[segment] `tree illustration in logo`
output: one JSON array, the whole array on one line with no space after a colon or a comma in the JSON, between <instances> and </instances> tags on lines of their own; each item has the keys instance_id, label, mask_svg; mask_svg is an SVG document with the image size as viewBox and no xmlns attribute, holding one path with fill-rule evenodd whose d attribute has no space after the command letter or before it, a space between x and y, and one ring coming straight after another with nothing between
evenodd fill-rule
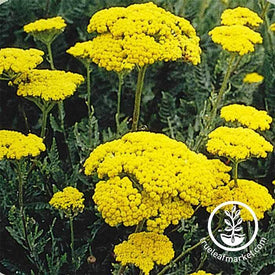
<instances>
[{"instance_id":1,"label":"tree illustration in logo","mask_svg":"<svg viewBox=\"0 0 275 275\"><path fill-rule=\"evenodd\" d=\"M220 234L220 236L222 240L226 245L231 246L237 246L242 243L245 238L245 234L239 234L242 230L242 226L240 226L242 223L242 219L238 216L240 216L240 210L236 210L236 205L234 205L231 211L232 212L230 212L226 210L224 211L227 217L224 220L225 224L227 225L225 229L224 230L229 233L227 234L223 234L225 233Z\"/></svg>"}]
</instances>

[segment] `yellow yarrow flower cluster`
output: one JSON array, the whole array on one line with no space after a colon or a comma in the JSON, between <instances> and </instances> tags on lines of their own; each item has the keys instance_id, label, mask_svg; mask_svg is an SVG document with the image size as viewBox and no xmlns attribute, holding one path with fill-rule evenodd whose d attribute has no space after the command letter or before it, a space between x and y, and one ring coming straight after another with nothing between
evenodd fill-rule
<instances>
[{"instance_id":1,"label":"yellow yarrow flower cluster","mask_svg":"<svg viewBox=\"0 0 275 275\"><path fill-rule=\"evenodd\" d=\"M27 50L16 48L4 48L0 49L0 75L5 74L9 75L15 73L15 74L22 73L34 68L38 65L43 62L43 58L44 52L36 49L32 49L32 48Z\"/></svg>"},{"instance_id":2,"label":"yellow yarrow flower cluster","mask_svg":"<svg viewBox=\"0 0 275 275\"><path fill-rule=\"evenodd\" d=\"M221 23L224 25L229 25L227 26L234 25L241 25L251 27L258 27L263 21L258 15L258 14L245 7L236 7L238 8L231 9L227 9L222 13L221 18Z\"/></svg>"},{"instance_id":3,"label":"yellow yarrow flower cluster","mask_svg":"<svg viewBox=\"0 0 275 275\"><path fill-rule=\"evenodd\" d=\"M223 186L215 190L214 190L211 204L207 208L207 212L212 212L214 208L223 202L228 201L238 201L246 204L251 207L257 217L258 220L264 218L264 214L267 210L271 209L274 203L274 199L272 197L269 193L267 188L253 181L249 180L241 179L237 179L237 187L233 179L227 186ZM252 221L253 218L249 211L245 208L241 207L241 218L245 221Z\"/></svg>"},{"instance_id":4,"label":"yellow yarrow flower cluster","mask_svg":"<svg viewBox=\"0 0 275 275\"><path fill-rule=\"evenodd\" d=\"M255 44L262 43L263 40L260 34L249 28L248 26L257 26L262 23L262 19L255 13L248 9L239 7L234 9L228 9L224 11L221 17L223 26L219 26L210 31L209 34L214 42L221 45L223 49L232 52L237 53L241 56L250 52L254 52L255 48L254 49Z\"/></svg>"},{"instance_id":5,"label":"yellow yarrow flower cluster","mask_svg":"<svg viewBox=\"0 0 275 275\"><path fill-rule=\"evenodd\" d=\"M124 70L130 70L137 65L141 67L148 64L152 64L158 61L169 61L182 60L190 62L195 65L199 63L201 50L199 46L199 40L193 27L186 19L179 17L151 3L136 4L126 7L116 7L102 10L93 15L88 26L88 32L92 32L96 31L98 35L95 39L91 41L92 48L87 47L88 43L81 43L70 49L68 52L76 57L87 58L99 65L110 70L119 71Z\"/></svg>"},{"instance_id":6,"label":"yellow yarrow flower cluster","mask_svg":"<svg viewBox=\"0 0 275 275\"><path fill-rule=\"evenodd\" d=\"M32 134L25 135L21 133L16 131L6 130L0 130L0 160L5 159L3 158L20 160L21 158L30 156L34 157L38 156L41 152L47 150L43 142L42 138Z\"/></svg>"},{"instance_id":7,"label":"yellow yarrow flower cluster","mask_svg":"<svg viewBox=\"0 0 275 275\"><path fill-rule=\"evenodd\" d=\"M261 158L259 157L266 158L268 152L272 152L273 146L260 135L254 131L250 129L240 127L236 128L223 127L219 127L213 131L209 135L209 139L206 146L208 151L209 152L215 155L227 157L235 161L245 160L252 157Z\"/></svg>"},{"instance_id":8,"label":"yellow yarrow flower cluster","mask_svg":"<svg viewBox=\"0 0 275 275\"><path fill-rule=\"evenodd\" d=\"M260 34L252 30L245 26L239 25L234 25L230 26L220 26L215 28L208 33L211 35L213 41L218 44L222 45L223 49L231 52L235 52L241 55L246 54L255 50L254 45L257 43L262 43L262 38Z\"/></svg>"},{"instance_id":9,"label":"yellow yarrow flower cluster","mask_svg":"<svg viewBox=\"0 0 275 275\"><path fill-rule=\"evenodd\" d=\"M43 42L46 43L52 42L59 34L63 32L66 26L66 24L63 18L59 16L55 17L46 19L40 19L28 24L24 26L24 31L33 35L34 37Z\"/></svg>"},{"instance_id":10,"label":"yellow yarrow flower cluster","mask_svg":"<svg viewBox=\"0 0 275 275\"><path fill-rule=\"evenodd\" d=\"M251 73L246 74L243 80L244 83L261 83L263 81L264 77L261 75L255 72Z\"/></svg>"},{"instance_id":11,"label":"yellow yarrow flower cluster","mask_svg":"<svg viewBox=\"0 0 275 275\"><path fill-rule=\"evenodd\" d=\"M77 88L84 80L83 76L79 74L74 73L55 70L38 70L34 69L29 71L28 73L23 74L14 81L14 84L18 85L17 94L21 96L39 97L46 101L50 101L51 100L56 101L63 100L68 97L74 94Z\"/></svg>"},{"instance_id":12,"label":"yellow yarrow flower cluster","mask_svg":"<svg viewBox=\"0 0 275 275\"><path fill-rule=\"evenodd\" d=\"M258 129L262 131L266 130L270 128L270 123L272 122L272 118L268 115L266 111L260 111L253 107L237 104L232 104L227 106L226 106L221 109L221 118L225 119L225 121L232 122L238 122L243 125L251 129L256 130Z\"/></svg>"},{"instance_id":13,"label":"yellow yarrow flower cluster","mask_svg":"<svg viewBox=\"0 0 275 275\"><path fill-rule=\"evenodd\" d=\"M129 236L127 241L115 246L114 251L117 261L121 262L122 265L133 264L139 268L143 271L145 275L149 275L149 273L153 268L155 263L159 265L165 265L169 263L174 256L173 244L168 238L167 236L150 232L142 232L140 233L134 233Z\"/></svg>"},{"instance_id":14,"label":"yellow yarrow flower cluster","mask_svg":"<svg viewBox=\"0 0 275 275\"><path fill-rule=\"evenodd\" d=\"M85 195L76 188L70 186L65 188L64 187L63 191L59 191L55 193L49 203L51 205L55 208L64 212L67 217L73 217L77 215L82 212L83 212L84 206L84 199L83 196Z\"/></svg>"},{"instance_id":15,"label":"yellow yarrow flower cluster","mask_svg":"<svg viewBox=\"0 0 275 275\"><path fill-rule=\"evenodd\" d=\"M137 132L127 134L120 139L98 146L90 155L84 164L86 176L96 172L99 179L103 179L96 186L93 198L106 222L112 226L122 223L126 226L135 225L147 218L147 230L161 232L171 224L177 224L181 218L190 218L194 212L192 206L209 201L209 195L216 187L229 181L229 176L226 172L232 169L218 160L209 160L201 154L190 151L184 143L173 140L164 135L147 132Z\"/></svg>"},{"instance_id":16,"label":"yellow yarrow flower cluster","mask_svg":"<svg viewBox=\"0 0 275 275\"><path fill-rule=\"evenodd\" d=\"M201 270L200 270L196 272L189 275L214 275L211 273L206 273L205 271Z\"/></svg>"},{"instance_id":17,"label":"yellow yarrow flower cluster","mask_svg":"<svg viewBox=\"0 0 275 275\"><path fill-rule=\"evenodd\" d=\"M275 23L274 23L270 25L270 30L274 32L275 32Z\"/></svg>"}]
</instances>

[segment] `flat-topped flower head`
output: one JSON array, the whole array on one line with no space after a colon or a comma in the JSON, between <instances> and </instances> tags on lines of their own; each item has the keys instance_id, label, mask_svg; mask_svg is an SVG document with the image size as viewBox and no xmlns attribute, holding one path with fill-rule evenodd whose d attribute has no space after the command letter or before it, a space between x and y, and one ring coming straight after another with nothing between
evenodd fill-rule
<instances>
[{"instance_id":1,"label":"flat-topped flower head","mask_svg":"<svg viewBox=\"0 0 275 275\"><path fill-rule=\"evenodd\" d=\"M237 128L219 127L213 131L209 135L209 139L206 146L208 150L211 154L229 158L235 161L245 160L254 157L258 158L262 157L263 158L267 157L267 153L273 151L273 146L260 135L251 129L239 127Z\"/></svg>"},{"instance_id":2,"label":"flat-topped flower head","mask_svg":"<svg viewBox=\"0 0 275 275\"><path fill-rule=\"evenodd\" d=\"M46 43L52 42L59 34L63 32L66 26L65 20L62 17L58 16L56 17L45 19L40 19L28 24L24 26L24 31L33 35L34 37L43 42Z\"/></svg>"},{"instance_id":3,"label":"flat-topped flower head","mask_svg":"<svg viewBox=\"0 0 275 275\"><path fill-rule=\"evenodd\" d=\"M4 75L8 76L25 72L36 67L38 65L43 62L43 58L44 52L36 49L30 49L26 50L18 48L4 48L0 49L0 75L4 74Z\"/></svg>"},{"instance_id":4,"label":"flat-topped flower head","mask_svg":"<svg viewBox=\"0 0 275 275\"><path fill-rule=\"evenodd\" d=\"M121 262L122 265L132 264L136 266L143 271L145 275L149 275L149 272L154 268L154 264L162 265L166 265L171 261L174 256L173 244L168 238L167 236L150 232L142 232L138 233L134 233L129 236L127 241L124 242L115 246L114 251L117 261Z\"/></svg>"},{"instance_id":5,"label":"flat-topped flower head","mask_svg":"<svg viewBox=\"0 0 275 275\"><path fill-rule=\"evenodd\" d=\"M189 274L192 275L214 275L212 273L208 273L202 270L199 270L199 271Z\"/></svg>"},{"instance_id":6,"label":"flat-topped flower head","mask_svg":"<svg viewBox=\"0 0 275 275\"><path fill-rule=\"evenodd\" d=\"M255 48L255 44L259 44L262 43L262 38L260 34L256 32L245 26L239 25L233 25L229 26L219 26L210 31L209 34L214 42L221 45L223 49L241 55L241 56L250 52L254 52Z\"/></svg>"},{"instance_id":7,"label":"flat-topped flower head","mask_svg":"<svg viewBox=\"0 0 275 275\"><path fill-rule=\"evenodd\" d=\"M266 211L271 209L275 201L269 193L267 188L253 181L249 180L241 179L237 179L237 187L235 187L231 190L234 201L242 202L250 206L256 215L258 220L263 219ZM253 218L249 211L244 208L241 211L241 218L245 221L253 221ZM233 186L235 181L232 181L229 185Z\"/></svg>"},{"instance_id":8,"label":"flat-topped flower head","mask_svg":"<svg viewBox=\"0 0 275 275\"><path fill-rule=\"evenodd\" d=\"M224 25L242 25L250 27L258 27L263 21L258 15L258 14L245 7L236 7L238 8L231 9L227 9L222 13L221 18L221 23Z\"/></svg>"},{"instance_id":9,"label":"flat-topped flower head","mask_svg":"<svg viewBox=\"0 0 275 275\"><path fill-rule=\"evenodd\" d=\"M5 159L3 158L14 160L19 160L25 157L36 157L42 152L46 150L46 148L43 142L43 139L33 134L25 135L21 133L16 131L6 130L0 130L0 160Z\"/></svg>"},{"instance_id":10,"label":"flat-topped flower head","mask_svg":"<svg viewBox=\"0 0 275 275\"><path fill-rule=\"evenodd\" d=\"M265 78L261 75L255 72L251 73L246 74L243 80L244 83L256 83L260 84L263 80Z\"/></svg>"},{"instance_id":11,"label":"flat-topped flower head","mask_svg":"<svg viewBox=\"0 0 275 275\"><path fill-rule=\"evenodd\" d=\"M274 23L270 25L270 30L274 32L275 32L275 23Z\"/></svg>"},{"instance_id":12,"label":"flat-topped flower head","mask_svg":"<svg viewBox=\"0 0 275 275\"><path fill-rule=\"evenodd\" d=\"M73 95L80 84L84 82L83 76L79 74L69 72L54 70L37 70L35 69L28 72L29 73L22 74L19 78L15 79L14 84L18 85L17 93L19 96L30 97L39 97L46 101L58 101L62 100Z\"/></svg>"},{"instance_id":13,"label":"flat-topped flower head","mask_svg":"<svg viewBox=\"0 0 275 275\"><path fill-rule=\"evenodd\" d=\"M102 216L109 225L114 226L121 224L128 226L137 225L142 219L147 219L147 229L156 232L162 232L171 224L177 224L181 218L187 219L191 217L194 211L192 206L208 201L209 195L216 187L230 181L227 173L231 168L225 165L220 160L208 160L204 155L190 151L184 143L173 140L162 134L146 132L134 132L125 135L120 139L98 146L89 156L84 165L86 175L96 174L101 180L96 186L93 198Z\"/></svg>"},{"instance_id":14,"label":"flat-topped flower head","mask_svg":"<svg viewBox=\"0 0 275 275\"><path fill-rule=\"evenodd\" d=\"M266 111L257 110L256 108L249 106L242 105L238 104L232 104L227 106L226 106L221 109L221 118L225 119L225 121L230 122L237 122L249 128L254 130L258 130L258 129L262 131L269 129L272 121L272 118L268 115Z\"/></svg>"},{"instance_id":15,"label":"flat-topped flower head","mask_svg":"<svg viewBox=\"0 0 275 275\"><path fill-rule=\"evenodd\" d=\"M55 208L64 212L64 214L68 217L73 217L77 215L82 212L83 212L84 206L84 199L83 196L85 195L76 188L70 186L65 188L64 187L63 191L59 191L55 193L49 203L51 205Z\"/></svg>"},{"instance_id":16,"label":"flat-topped flower head","mask_svg":"<svg viewBox=\"0 0 275 275\"><path fill-rule=\"evenodd\" d=\"M97 53L93 53L93 62L105 67L109 67L109 71L113 68L120 67L113 64L120 63L126 64L127 68L137 65L141 67L148 64L152 64L158 61L171 61L182 60L197 65L200 61L200 56L201 50L199 46L199 37L197 37L196 32L188 20L177 16L158 7L152 3L147 3L143 4L134 4L126 8L122 7L118 7L102 10L93 15L88 26L88 32L96 32L100 34L94 40L94 49ZM104 51L100 50L103 44ZM113 54L116 57L112 59Z\"/></svg>"}]
</instances>

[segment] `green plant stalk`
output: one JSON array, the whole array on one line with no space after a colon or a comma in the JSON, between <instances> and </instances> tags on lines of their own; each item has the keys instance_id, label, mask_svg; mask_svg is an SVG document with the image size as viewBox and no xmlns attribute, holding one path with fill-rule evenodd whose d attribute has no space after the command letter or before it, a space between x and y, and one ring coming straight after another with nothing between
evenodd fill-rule
<instances>
[{"instance_id":1,"label":"green plant stalk","mask_svg":"<svg viewBox=\"0 0 275 275\"><path fill-rule=\"evenodd\" d=\"M90 72L91 74L90 67L90 63L87 63L86 68L87 73L86 77L87 85L87 102L88 114L88 118L90 119L92 111L91 113L91 81Z\"/></svg>"},{"instance_id":2,"label":"green plant stalk","mask_svg":"<svg viewBox=\"0 0 275 275\"><path fill-rule=\"evenodd\" d=\"M46 45L48 53L50 66L52 70L56 70L55 69L53 58L52 50L51 46L52 42L48 42L47 44L46 42Z\"/></svg>"},{"instance_id":3,"label":"green plant stalk","mask_svg":"<svg viewBox=\"0 0 275 275\"><path fill-rule=\"evenodd\" d=\"M55 102L51 102L43 101L43 103L41 107L42 115L42 119L41 132L40 137L44 139L45 139L46 130L47 122L48 115L49 113L55 105ZM38 103L37 106L39 107Z\"/></svg>"},{"instance_id":4,"label":"green plant stalk","mask_svg":"<svg viewBox=\"0 0 275 275\"><path fill-rule=\"evenodd\" d=\"M122 86L124 81L124 77L123 73L118 73L119 82L118 86L117 101L117 111L115 117L116 122L117 136L119 133L119 124L120 126L119 119L120 114L121 100L121 96Z\"/></svg>"},{"instance_id":5,"label":"green plant stalk","mask_svg":"<svg viewBox=\"0 0 275 275\"><path fill-rule=\"evenodd\" d=\"M74 246L74 233L73 222L73 218L71 215L69 218L70 228L70 232L71 242L70 246L71 250L71 255L72 263L74 266L75 262Z\"/></svg>"},{"instance_id":6,"label":"green plant stalk","mask_svg":"<svg viewBox=\"0 0 275 275\"><path fill-rule=\"evenodd\" d=\"M266 1L264 2L266 2L264 6L263 7L262 13L261 14L261 18L262 18L264 22L264 26L266 30L267 44L266 42L267 46L267 47L272 53L273 49L273 45L271 36L269 30L268 22L267 17L267 13L269 9L270 3Z\"/></svg>"},{"instance_id":7,"label":"green plant stalk","mask_svg":"<svg viewBox=\"0 0 275 275\"><path fill-rule=\"evenodd\" d=\"M140 108L142 92L144 81L145 74L147 66L144 66L140 68L138 72L138 77L136 90L135 97L134 109L133 116L133 120L132 127L131 131L137 131L138 127L139 118L140 114Z\"/></svg>"},{"instance_id":8,"label":"green plant stalk","mask_svg":"<svg viewBox=\"0 0 275 275\"><path fill-rule=\"evenodd\" d=\"M237 183L238 175L238 166L239 162L235 161L233 161L233 178L235 187L238 187L238 181Z\"/></svg>"},{"instance_id":9,"label":"green plant stalk","mask_svg":"<svg viewBox=\"0 0 275 275\"><path fill-rule=\"evenodd\" d=\"M228 83L231 73L233 72L232 67L236 56L235 54L231 54L231 55L227 69L226 73L225 73L223 81L216 100L214 103L208 122L206 125L205 130L206 130L205 133L200 134L197 142L194 147L195 151L198 151L200 148L204 139L209 133L212 129L214 120L216 116L218 108L221 102ZM233 68L236 69L236 66Z\"/></svg>"}]
</instances>

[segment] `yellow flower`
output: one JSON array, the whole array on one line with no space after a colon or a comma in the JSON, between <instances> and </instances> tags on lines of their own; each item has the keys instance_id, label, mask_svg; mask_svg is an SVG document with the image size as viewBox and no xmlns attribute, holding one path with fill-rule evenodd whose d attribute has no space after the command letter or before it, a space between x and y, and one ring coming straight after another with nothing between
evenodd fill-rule
<instances>
[{"instance_id":1,"label":"yellow flower","mask_svg":"<svg viewBox=\"0 0 275 275\"><path fill-rule=\"evenodd\" d=\"M70 186L65 188L64 187L63 191L59 191L55 193L49 202L49 204L53 206L55 208L64 212L67 217L73 217L77 215L82 212L83 212L84 206L84 197L83 199L84 194L77 189L73 187Z\"/></svg>"},{"instance_id":2,"label":"yellow flower","mask_svg":"<svg viewBox=\"0 0 275 275\"><path fill-rule=\"evenodd\" d=\"M22 73L34 68L39 64L43 62L43 58L44 52L41 51L36 49L30 49L26 50L17 48L4 48L0 49L0 75L5 74L9 75L15 73L15 74Z\"/></svg>"},{"instance_id":3,"label":"yellow flower","mask_svg":"<svg viewBox=\"0 0 275 275\"><path fill-rule=\"evenodd\" d=\"M274 23L270 25L270 30L274 32L275 32L275 23Z\"/></svg>"},{"instance_id":4,"label":"yellow flower","mask_svg":"<svg viewBox=\"0 0 275 275\"><path fill-rule=\"evenodd\" d=\"M261 75L255 72L251 73L246 74L246 75L243 80L244 83L261 83L263 81L264 77Z\"/></svg>"},{"instance_id":5,"label":"yellow flower","mask_svg":"<svg viewBox=\"0 0 275 275\"><path fill-rule=\"evenodd\" d=\"M46 44L52 42L59 34L63 32L66 26L66 24L63 18L59 16L55 17L46 19L40 19L28 24L24 26L24 31L31 34L36 38Z\"/></svg>"},{"instance_id":6,"label":"yellow flower","mask_svg":"<svg viewBox=\"0 0 275 275\"><path fill-rule=\"evenodd\" d=\"M47 150L43 142L42 138L39 137L33 134L28 134L27 136L19 132L8 130L0 130L0 161L4 158L10 159L14 159L18 160L24 157L32 156L33 157L38 156L41 152Z\"/></svg>"},{"instance_id":7,"label":"yellow flower","mask_svg":"<svg viewBox=\"0 0 275 275\"><path fill-rule=\"evenodd\" d=\"M33 69L26 73L15 79L14 84L18 85L17 95L21 96L40 97L47 102L51 100L56 101L63 100L67 97L73 95L77 88L84 80L83 76L75 73L53 70L55 71L47 70L37 70Z\"/></svg>"},{"instance_id":8,"label":"yellow flower","mask_svg":"<svg viewBox=\"0 0 275 275\"><path fill-rule=\"evenodd\" d=\"M184 143L175 141L161 134L146 132L136 132L127 134L120 139L98 146L89 156L84 165L86 174L90 175L96 172L99 179L103 179L96 186L93 198L106 222L113 227L122 223L126 226L135 225L147 218L147 229L156 232L162 232L171 224L177 224L180 219L190 218L194 212L192 206L207 202L212 191L218 186L228 182L230 177L227 173L231 168L224 165L220 160L209 160L201 154L190 151Z\"/></svg>"},{"instance_id":9,"label":"yellow flower","mask_svg":"<svg viewBox=\"0 0 275 275\"><path fill-rule=\"evenodd\" d=\"M234 25L230 26L222 26L216 27L208 34L211 35L212 39L215 43L220 44L223 48L225 50L232 52L238 53L239 55L243 55L254 51L254 44L258 43L262 43L262 38L260 34L256 32L245 26L239 25Z\"/></svg>"},{"instance_id":10,"label":"yellow flower","mask_svg":"<svg viewBox=\"0 0 275 275\"><path fill-rule=\"evenodd\" d=\"M213 131L209 135L209 139L206 146L208 151L213 154L225 157L232 159L236 161L243 160L253 157L259 158L261 157L266 158L268 152L272 152L273 146L261 136L253 130L245 128L240 127L236 128L223 127L219 127Z\"/></svg>"},{"instance_id":11,"label":"yellow flower","mask_svg":"<svg viewBox=\"0 0 275 275\"><path fill-rule=\"evenodd\" d=\"M242 25L250 27L258 27L263 21L256 13L247 8L243 7L236 7L238 8L231 9L227 9L222 13L221 18L221 23L224 25Z\"/></svg>"},{"instance_id":12,"label":"yellow flower","mask_svg":"<svg viewBox=\"0 0 275 275\"><path fill-rule=\"evenodd\" d=\"M183 18L174 15L168 12L152 3L146 3L144 4L134 4L126 8L122 7L118 7L102 10L93 15L88 26L88 32L98 31L99 35L90 43L93 49L87 49L88 43L83 45L83 47L78 44L75 49L69 49L69 53L82 58L88 58L100 66L104 67L108 70L120 71L124 69L130 70L136 65L141 67L147 64L152 64L158 61L169 61L182 60L190 62L195 65L199 63L201 50L199 46L199 39L196 35L196 33L190 22Z\"/></svg>"},{"instance_id":13,"label":"yellow flower","mask_svg":"<svg viewBox=\"0 0 275 275\"><path fill-rule=\"evenodd\" d=\"M169 263L174 256L173 244L168 238L167 236L150 232L143 232L139 233L134 233L129 236L128 240L122 243L115 246L114 251L117 261L121 262L122 265L133 264L142 270L146 274L144 275L149 275L149 273L153 268L155 263L159 265L165 265Z\"/></svg>"},{"instance_id":14,"label":"yellow flower","mask_svg":"<svg viewBox=\"0 0 275 275\"><path fill-rule=\"evenodd\" d=\"M242 202L249 206L253 210L256 215L258 220L264 218L264 214L267 210L271 209L274 203L274 199L272 197L269 193L267 188L253 181L242 179L238 179L237 182L238 186L233 188L231 192L234 200L237 201ZM249 211L243 208L241 212L241 217L244 221L253 220L253 218ZM231 186L235 184L233 180L230 184Z\"/></svg>"},{"instance_id":15,"label":"yellow flower","mask_svg":"<svg viewBox=\"0 0 275 275\"><path fill-rule=\"evenodd\" d=\"M262 131L266 130L270 128L270 123L272 122L272 118L268 115L266 111L260 111L254 108L254 107L236 104L232 104L227 106L226 106L221 109L221 117L225 119L227 121L234 122L238 122L243 125L246 126L251 129L255 130L259 129Z\"/></svg>"},{"instance_id":16,"label":"yellow flower","mask_svg":"<svg viewBox=\"0 0 275 275\"><path fill-rule=\"evenodd\" d=\"M214 275L211 273L206 273L205 271L201 270L200 270L196 272L189 275Z\"/></svg>"}]
</instances>

